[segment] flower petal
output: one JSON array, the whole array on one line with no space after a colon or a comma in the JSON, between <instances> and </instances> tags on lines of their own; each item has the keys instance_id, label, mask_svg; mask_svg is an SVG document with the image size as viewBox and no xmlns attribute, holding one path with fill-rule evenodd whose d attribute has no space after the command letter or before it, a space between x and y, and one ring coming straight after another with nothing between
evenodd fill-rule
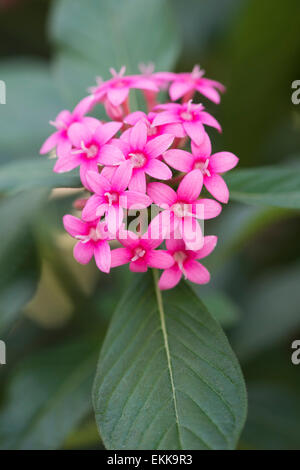
<instances>
[{"instance_id":1,"label":"flower petal","mask_svg":"<svg viewBox=\"0 0 300 470\"><path fill-rule=\"evenodd\" d=\"M65 157L71 154L72 145L68 137L61 137L58 141L56 151L57 156L60 157Z\"/></svg>"},{"instance_id":2,"label":"flower petal","mask_svg":"<svg viewBox=\"0 0 300 470\"><path fill-rule=\"evenodd\" d=\"M186 133L196 145L201 145L205 132L203 125L199 122L195 122L185 122L183 123L183 127Z\"/></svg>"},{"instance_id":3,"label":"flower petal","mask_svg":"<svg viewBox=\"0 0 300 470\"><path fill-rule=\"evenodd\" d=\"M147 116L144 112L140 111L136 111L134 112L133 112L124 118L124 122L129 125L134 126L138 121L143 120L146 122L147 120Z\"/></svg>"},{"instance_id":4,"label":"flower petal","mask_svg":"<svg viewBox=\"0 0 300 470\"><path fill-rule=\"evenodd\" d=\"M201 118L201 122L205 125L216 128L219 132L222 132L222 129L220 125L216 119L213 116L206 112L201 112L200 114Z\"/></svg>"},{"instance_id":5,"label":"flower petal","mask_svg":"<svg viewBox=\"0 0 300 470\"><path fill-rule=\"evenodd\" d=\"M105 144L114 137L116 133L120 130L123 124L119 122L117 122L111 121L113 122L108 122L103 124L98 127L95 133L95 136L100 145L104 145Z\"/></svg>"},{"instance_id":6,"label":"flower petal","mask_svg":"<svg viewBox=\"0 0 300 470\"><path fill-rule=\"evenodd\" d=\"M155 83L154 80L151 80L151 76L149 79L141 76L137 76L134 82L134 86L132 87L144 90L149 90L154 92L158 92L160 90L159 89Z\"/></svg>"},{"instance_id":7,"label":"flower petal","mask_svg":"<svg viewBox=\"0 0 300 470\"><path fill-rule=\"evenodd\" d=\"M190 91L192 91L194 87L193 83L186 81L181 80L177 81L174 81L171 85L169 91L170 96L173 101L175 101Z\"/></svg>"},{"instance_id":8,"label":"flower petal","mask_svg":"<svg viewBox=\"0 0 300 470\"><path fill-rule=\"evenodd\" d=\"M73 253L75 260L81 264L85 264L89 263L94 253L94 247L92 243L90 242L84 243L80 241L74 246Z\"/></svg>"},{"instance_id":9,"label":"flower petal","mask_svg":"<svg viewBox=\"0 0 300 470\"><path fill-rule=\"evenodd\" d=\"M178 123L181 122L180 118L174 113L170 111L165 111L158 114L157 115L154 119L152 124L153 124L154 127L166 124Z\"/></svg>"},{"instance_id":10,"label":"flower petal","mask_svg":"<svg viewBox=\"0 0 300 470\"><path fill-rule=\"evenodd\" d=\"M204 220L211 219L216 217L221 213L222 209L222 207L218 202L211 199L210 199L203 198L196 202L197 205L202 206L200 211L201 213L203 209L204 216Z\"/></svg>"},{"instance_id":11,"label":"flower petal","mask_svg":"<svg viewBox=\"0 0 300 470\"><path fill-rule=\"evenodd\" d=\"M147 232L143 235L142 239L145 240L145 243L148 248L155 248L159 246L165 238L169 238L173 231L174 219L174 213L168 210L164 210L153 217L148 227Z\"/></svg>"},{"instance_id":12,"label":"flower petal","mask_svg":"<svg viewBox=\"0 0 300 470\"><path fill-rule=\"evenodd\" d=\"M233 153L227 152L220 152L213 154L210 158L210 166L214 172L219 173L223 173L230 170L236 166L239 160Z\"/></svg>"},{"instance_id":13,"label":"flower petal","mask_svg":"<svg viewBox=\"0 0 300 470\"><path fill-rule=\"evenodd\" d=\"M146 193L146 181L145 172L142 170L135 170L133 173L131 180L129 184L129 189L133 191L141 192L142 193Z\"/></svg>"},{"instance_id":14,"label":"flower petal","mask_svg":"<svg viewBox=\"0 0 300 470\"><path fill-rule=\"evenodd\" d=\"M165 184L158 182L152 182L154 183L149 183L147 186L147 193L158 206L165 206L165 208L171 207L177 200L177 195L175 191L170 187Z\"/></svg>"},{"instance_id":15,"label":"flower petal","mask_svg":"<svg viewBox=\"0 0 300 470\"><path fill-rule=\"evenodd\" d=\"M106 219L108 230L111 234L115 235L118 231L121 226L123 219L124 215L123 208L116 205L113 205L108 207L106 215Z\"/></svg>"},{"instance_id":16,"label":"flower petal","mask_svg":"<svg viewBox=\"0 0 300 470\"><path fill-rule=\"evenodd\" d=\"M88 200L82 212L82 216L83 220L87 221L91 221L95 220L103 215L106 209L107 205L105 202L104 198L101 197L97 195L92 195Z\"/></svg>"},{"instance_id":17,"label":"flower petal","mask_svg":"<svg viewBox=\"0 0 300 470\"><path fill-rule=\"evenodd\" d=\"M116 267L129 263L131 259L132 255L132 253L130 249L126 248L118 248L111 251L111 268Z\"/></svg>"},{"instance_id":18,"label":"flower petal","mask_svg":"<svg viewBox=\"0 0 300 470\"><path fill-rule=\"evenodd\" d=\"M181 233L183 239L185 243L187 249L195 251L203 248L204 238L201 227L197 219L193 217L185 216L181 221L178 227Z\"/></svg>"},{"instance_id":19,"label":"flower petal","mask_svg":"<svg viewBox=\"0 0 300 470\"><path fill-rule=\"evenodd\" d=\"M178 195L178 199L185 202L191 203L195 201L200 195L203 184L203 176L201 171L196 169L192 171L186 175L184 177L179 185L177 193Z\"/></svg>"},{"instance_id":20,"label":"flower petal","mask_svg":"<svg viewBox=\"0 0 300 470\"><path fill-rule=\"evenodd\" d=\"M122 192L123 191L127 188L132 176L132 166L129 160L126 160L117 167L111 179L111 181L112 189L118 192Z\"/></svg>"},{"instance_id":21,"label":"flower petal","mask_svg":"<svg viewBox=\"0 0 300 470\"><path fill-rule=\"evenodd\" d=\"M81 148L81 144L82 142L87 143L91 142L92 134L88 127L80 123L74 123L69 127L68 132L68 136L70 140L74 147Z\"/></svg>"},{"instance_id":22,"label":"flower petal","mask_svg":"<svg viewBox=\"0 0 300 470\"><path fill-rule=\"evenodd\" d=\"M179 237L177 238L173 237L166 240L166 246L168 250L172 252L179 251L184 251L185 249L185 244L183 240L180 235L180 239Z\"/></svg>"},{"instance_id":23,"label":"flower petal","mask_svg":"<svg viewBox=\"0 0 300 470\"><path fill-rule=\"evenodd\" d=\"M220 97L219 93L213 88L208 86L206 86L201 85L196 87L197 91L210 100L215 103L218 104L220 103Z\"/></svg>"},{"instance_id":24,"label":"flower petal","mask_svg":"<svg viewBox=\"0 0 300 470\"><path fill-rule=\"evenodd\" d=\"M171 149L166 151L163 155L164 160L172 167L177 170L183 172L187 172L191 171L193 167L194 159L192 155L188 152L183 150L177 149Z\"/></svg>"},{"instance_id":25,"label":"flower petal","mask_svg":"<svg viewBox=\"0 0 300 470\"><path fill-rule=\"evenodd\" d=\"M203 139L200 145L196 145L195 142L191 142L191 147L193 155L197 156L206 157L206 158L210 157L212 149L210 139L207 133L205 131L203 138Z\"/></svg>"},{"instance_id":26,"label":"flower petal","mask_svg":"<svg viewBox=\"0 0 300 470\"><path fill-rule=\"evenodd\" d=\"M85 222L78 218L74 216L70 215L65 215L63 218L63 224L65 229L70 235L74 237L77 235L86 235L88 232L88 226Z\"/></svg>"},{"instance_id":27,"label":"flower petal","mask_svg":"<svg viewBox=\"0 0 300 470\"><path fill-rule=\"evenodd\" d=\"M147 165L145 169L145 172L152 177L155 178L163 180L167 180L171 178L172 178L172 172L168 166L164 163L156 159L152 159L150 160L149 160Z\"/></svg>"},{"instance_id":28,"label":"flower petal","mask_svg":"<svg viewBox=\"0 0 300 470\"><path fill-rule=\"evenodd\" d=\"M148 268L146 261L143 258L136 261L131 261L130 265L129 267L132 272L146 272Z\"/></svg>"},{"instance_id":29,"label":"flower petal","mask_svg":"<svg viewBox=\"0 0 300 470\"><path fill-rule=\"evenodd\" d=\"M173 257L168 253L164 250L149 250L147 253L147 262L150 267L160 269L166 269L171 267L174 263Z\"/></svg>"},{"instance_id":30,"label":"flower petal","mask_svg":"<svg viewBox=\"0 0 300 470\"><path fill-rule=\"evenodd\" d=\"M93 107L95 103L94 97L91 95L90 95L80 100L80 101L76 106L73 111L73 113L72 113L74 117L82 117L89 112L90 112Z\"/></svg>"},{"instance_id":31,"label":"flower petal","mask_svg":"<svg viewBox=\"0 0 300 470\"><path fill-rule=\"evenodd\" d=\"M106 144L100 149L99 156L99 162L100 164L113 166L111 165L117 165L123 162L124 162L125 158L122 152L119 148L112 144Z\"/></svg>"},{"instance_id":32,"label":"flower petal","mask_svg":"<svg viewBox=\"0 0 300 470\"><path fill-rule=\"evenodd\" d=\"M130 143L133 150L134 151L139 150L143 150L146 144L147 140L147 126L144 121L138 121L130 131Z\"/></svg>"},{"instance_id":33,"label":"flower petal","mask_svg":"<svg viewBox=\"0 0 300 470\"><path fill-rule=\"evenodd\" d=\"M174 138L174 136L170 134L163 134L157 137L156 137L148 142L147 143L145 149L146 154L152 159L160 156L170 147L173 142Z\"/></svg>"},{"instance_id":34,"label":"flower petal","mask_svg":"<svg viewBox=\"0 0 300 470\"><path fill-rule=\"evenodd\" d=\"M111 264L111 256L110 247L107 241L101 241L94 245L94 253L95 261L97 266L102 272L109 273Z\"/></svg>"},{"instance_id":35,"label":"flower petal","mask_svg":"<svg viewBox=\"0 0 300 470\"><path fill-rule=\"evenodd\" d=\"M207 190L211 193L214 198L223 203L228 203L229 197L229 191L227 185L221 176L217 174L212 174L210 177L206 176L204 178L204 184Z\"/></svg>"},{"instance_id":36,"label":"flower petal","mask_svg":"<svg viewBox=\"0 0 300 470\"><path fill-rule=\"evenodd\" d=\"M194 260L190 259L184 263L184 267L186 274L187 278L192 282L199 284L205 284L209 282L210 280L210 274L206 268L201 264Z\"/></svg>"},{"instance_id":37,"label":"flower petal","mask_svg":"<svg viewBox=\"0 0 300 470\"><path fill-rule=\"evenodd\" d=\"M82 160L81 159L79 155L69 155L65 157L59 157L56 162L53 169L54 172L59 173L67 172L72 170L80 165Z\"/></svg>"},{"instance_id":38,"label":"flower petal","mask_svg":"<svg viewBox=\"0 0 300 470\"><path fill-rule=\"evenodd\" d=\"M122 104L127 98L129 93L129 89L126 85L126 87L118 88L109 88L108 92L107 93L108 100L110 101L113 106L118 106Z\"/></svg>"},{"instance_id":39,"label":"flower petal","mask_svg":"<svg viewBox=\"0 0 300 470\"><path fill-rule=\"evenodd\" d=\"M204 242L203 247L199 250L197 250L196 257L196 259L201 259L209 255L214 249L217 243L217 236L205 236L204 238Z\"/></svg>"},{"instance_id":40,"label":"flower petal","mask_svg":"<svg viewBox=\"0 0 300 470\"><path fill-rule=\"evenodd\" d=\"M140 240L138 236L134 232L126 230L120 230L117 236L118 240L124 247L132 249L136 248L140 242Z\"/></svg>"},{"instance_id":41,"label":"flower petal","mask_svg":"<svg viewBox=\"0 0 300 470\"><path fill-rule=\"evenodd\" d=\"M45 154L50 152L53 148L57 146L59 139L60 134L59 132L55 132L49 136L43 144L40 150L40 154Z\"/></svg>"},{"instance_id":42,"label":"flower petal","mask_svg":"<svg viewBox=\"0 0 300 470\"><path fill-rule=\"evenodd\" d=\"M149 206L152 202L152 200L150 197L143 193L135 191L125 191L121 197L120 198L120 205L124 208L131 210L138 209L144 209Z\"/></svg>"},{"instance_id":43,"label":"flower petal","mask_svg":"<svg viewBox=\"0 0 300 470\"><path fill-rule=\"evenodd\" d=\"M104 195L105 192L109 192L111 189L111 184L105 177L98 173L93 171L88 171L86 175L86 177L88 184L92 191L99 195Z\"/></svg>"},{"instance_id":44,"label":"flower petal","mask_svg":"<svg viewBox=\"0 0 300 470\"><path fill-rule=\"evenodd\" d=\"M182 276L182 273L176 264L170 268L165 270L162 274L159 281L158 285L161 290L165 290L170 289L176 286L179 282Z\"/></svg>"}]
</instances>

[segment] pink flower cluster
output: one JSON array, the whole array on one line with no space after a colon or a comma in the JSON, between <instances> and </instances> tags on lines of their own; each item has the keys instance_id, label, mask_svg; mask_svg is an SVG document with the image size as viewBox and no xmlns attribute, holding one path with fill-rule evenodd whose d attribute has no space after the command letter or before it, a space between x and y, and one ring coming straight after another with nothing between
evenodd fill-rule
<instances>
[{"instance_id":1,"label":"pink flower cluster","mask_svg":"<svg viewBox=\"0 0 300 470\"><path fill-rule=\"evenodd\" d=\"M141 74L126 76L124 66L119 73L111 69L112 78L106 81L98 78L97 85L90 89L90 95L81 100L72 112L65 110L59 113L55 121L50 123L57 129L43 144L40 153L45 154L55 149L57 158L53 171L60 173L79 167L81 182L87 192L87 197L76 201L74 207L82 209L81 218L70 215L64 216L63 222L68 233L78 241L74 248L74 257L79 263L86 264L94 257L97 267L107 274L111 268L128 263L131 271L144 272L150 267L164 270L158 283L161 289L169 289L175 286L183 276L193 282L203 284L209 282L210 276L206 268L198 261L211 253L217 243L217 236L204 236L202 221L218 216L222 208L220 203L228 203L229 191L221 175L236 166L238 158L230 152L212 153L211 141L207 133L207 127L212 127L221 132L221 126L213 116L207 112L202 104L193 102L194 96L202 95L215 103L220 103L220 92L225 91L223 85L218 82L205 78L202 70L196 65L191 73L154 72L152 67L143 67ZM153 207L158 209L143 233L141 220L136 226L137 230L129 230L125 223L135 210L147 218ZM130 111L130 90L143 95L147 111ZM108 123L87 115L99 104L103 106L109 118ZM163 104L157 102L160 96L168 93L171 101ZM203 186L213 198L202 197ZM111 249L116 242L121 246Z\"/></svg>"}]
</instances>

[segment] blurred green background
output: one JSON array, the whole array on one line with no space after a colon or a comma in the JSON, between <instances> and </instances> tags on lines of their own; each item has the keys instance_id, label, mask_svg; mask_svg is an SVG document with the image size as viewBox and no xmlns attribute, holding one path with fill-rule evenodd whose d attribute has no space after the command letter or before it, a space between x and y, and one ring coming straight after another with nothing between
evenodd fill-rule
<instances>
[{"instance_id":1,"label":"blurred green background","mask_svg":"<svg viewBox=\"0 0 300 470\"><path fill-rule=\"evenodd\" d=\"M0 79L6 81L7 104L0 107L0 337L7 344L7 365L0 367L0 449L102 448L92 414L90 393L98 355L109 320L116 305L132 276L127 268L114 270L108 277L100 273L93 264L80 267L72 257L73 241L64 232L61 220L63 215L71 211L72 203L79 193L73 175L56 180L51 171L52 163L39 156L39 147L52 130L48 124L62 108L72 108L94 82L95 75L107 75L107 69L124 60L129 72L137 68L138 62L147 62L160 49L157 70L174 66L177 71L190 71L196 62L206 70L207 76L225 83L227 90L219 107L202 100L223 125L223 135L211 132L215 150L229 150L240 157L240 167L265 166L281 163L294 165L297 172L300 156L300 107L291 102L291 83L300 77L300 0L196 0L163 2L162 16L156 15L157 1L149 0L146 7L135 8L135 1L121 1L115 11L107 2L91 0L1 0L0 5ZM222 324L241 363L249 394L249 415L239 446L243 449L300 449L300 407L298 398L300 391L300 368L291 363L291 341L300 338L300 212L275 207L247 206L231 202L216 222L206 223L206 232L217 234L220 239L216 251L206 262L213 276L209 287L194 287L211 311ZM120 22L126 37L131 34L126 51L115 20ZM139 35L144 23L145 37ZM66 185L75 189L62 189Z\"/></svg>"}]
</instances>

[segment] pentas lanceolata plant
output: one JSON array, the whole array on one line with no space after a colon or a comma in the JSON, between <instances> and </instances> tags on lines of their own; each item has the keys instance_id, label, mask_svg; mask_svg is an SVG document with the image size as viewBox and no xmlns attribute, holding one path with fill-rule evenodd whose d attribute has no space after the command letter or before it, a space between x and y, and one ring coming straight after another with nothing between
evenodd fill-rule
<instances>
[{"instance_id":1,"label":"pentas lanceolata plant","mask_svg":"<svg viewBox=\"0 0 300 470\"><path fill-rule=\"evenodd\" d=\"M160 289L169 289L177 285L182 276L195 283L202 284L209 282L210 276L206 268L199 262L214 250L217 240L216 236L203 236L203 221L218 216L221 211L221 203L227 203L229 198L228 188L221 175L237 165L238 158L230 152L212 153L212 147L207 128L212 127L221 132L221 126L213 116L207 112L202 104L193 101L196 93L201 94L215 103L220 103L220 93L225 91L221 83L203 77L204 73L197 65L190 73L155 73L151 67L143 67L140 75L125 76L125 66L118 73L111 69L112 79L105 81L98 79L97 86L90 89L90 95L81 100L72 112L63 110L51 124L57 129L42 146L41 153L46 154L55 148L57 159L53 170L59 174L79 167L80 179L89 196L75 201L74 206L82 211L81 218L65 214L63 221L66 231L78 241L74 248L74 257L79 263L86 264L94 257L97 267L107 274L110 269L128 263L130 271L145 272L149 267L163 270L159 283ZM133 88L143 94L147 110L130 112L130 92ZM105 122L87 115L99 104L104 107L109 120ZM169 96L171 101L162 103L158 102L161 91ZM213 198L202 197L204 186ZM137 210L139 214L138 220L128 221ZM117 241L119 247L113 248Z\"/></svg>"}]
</instances>

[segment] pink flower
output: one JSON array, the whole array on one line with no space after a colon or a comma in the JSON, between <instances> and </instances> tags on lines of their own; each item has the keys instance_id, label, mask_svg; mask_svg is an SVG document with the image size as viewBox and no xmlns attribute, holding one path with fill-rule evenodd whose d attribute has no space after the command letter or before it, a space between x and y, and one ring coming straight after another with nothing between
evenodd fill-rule
<instances>
[{"instance_id":1,"label":"pink flower","mask_svg":"<svg viewBox=\"0 0 300 470\"><path fill-rule=\"evenodd\" d=\"M185 135L190 137L195 144L200 145L204 137L205 132L204 125L207 125L215 128L221 133L221 126L215 118L208 113L204 111L204 107L200 104L193 104L191 100L187 103L181 104L173 103L169 103L162 105L158 105L155 109L163 111L158 114L153 121L153 125L157 126L169 124L180 124Z\"/></svg>"},{"instance_id":2,"label":"pink flower","mask_svg":"<svg viewBox=\"0 0 300 470\"><path fill-rule=\"evenodd\" d=\"M211 79L203 78L204 72L197 64L193 69L191 73L184 73L174 74L174 78L169 90L170 97L174 101L184 96L192 97L195 91L197 91L213 102L219 104L220 102L220 96L217 90L221 92L225 92L225 87L220 83Z\"/></svg>"},{"instance_id":3,"label":"pink flower","mask_svg":"<svg viewBox=\"0 0 300 470\"><path fill-rule=\"evenodd\" d=\"M140 75L124 76L127 67L123 66L118 74L112 67L110 71L113 77L109 80L103 82L98 79L98 86L91 89L96 101L100 101L101 102L107 100L112 106L117 107L124 103L128 98L130 89L138 89L155 91L155 92L159 91L153 80L149 78L138 76Z\"/></svg>"},{"instance_id":4,"label":"pink flower","mask_svg":"<svg viewBox=\"0 0 300 470\"><path fill-rule=\"evenodd\" d=\"M165 210L153 219L152 224L156 229L158 234L165 236L177 232L185 242L187 248L194 250L200 249L203 244L203 238L202 231L197 219L205 220L218 216L221 211L221 205L217 202L211 199L198 199L202 188L203 182L202 173L198 170L193 170L183 178L176 193L171 187L159 182L148 183L147 192L156 204Z\"/></svg>"},{"instance_id":5,"label":"pink flower","mask_svg":"<svg viewBox=\"0 0 300 470\"><path fill-rule=\"evenodd\" d=\"M206 133L200 146L195 145L192 141L192 154L188 152L178 149L172 149L165 152L164 157L165 161L172 167L181 172L189 172L195 169L199 169L203 176L203 181L206 188L217 200L223 203L227 203L229 199L229 191L224 179L219 175L230 170L236 166L238 162L238 158L233 154L229 152L219 152L211 155L211 141Z\"/></svg>"},{"instance_id":6,"label":"pink flower","mask_svg":"<svg viewBox=\"0 0 300 470\"><path fill-rule=\"evenodd\" d=\"M123 208L130 209L143 209L149 206L152 201L146 194L134 191L126 191L132 172L131 166L127 164L119 166L113 175L111 181L107 180L104 176L95 172L88 172L87 177L88 185L95 194L90 197L85 206L82 213L83 220L91 221L105 214L106 220L110 233L116 233L120 226L123 220Z\"/></svg>"},{"instance_id":7,"label":"pink flower","mask_svg":"<svg viewBox=\"0 0 300 470\"><path fill-rule=\"evenodd\" d=\"M217 236L205 236L203 247L199 250L193 251L187 250L183 241L179 239L172 239L166 240L167 251L173 257L173 265L165 270L162 274L159 281L159 287L161 290L170 289L176 286L179 282L182 276L194 283L201 284L207 284L210 280L210 275L207 269L203 265L196 261L209 255L215 247L217 242Z\"/></svg>"},{"instance_id":8,"label":"pink flower","mask_svg":"<svg viewBox=\"0 0 300 470\"><path fill-rule=\"evenodd\" d=\"M112 250L111 255L111 267L116 267L125 264L130 263L129 269L134 272L146 272L149 267L161 269L169 268L173 264L173 260L170 254L169 254L164 250L155 250L162 243L163 239L151 239L151 236L148 230L141 238L132 232L122 231L122 238L117 238L124 247Z\"/></svg>"},{"instance_id":9,"label":"pink flower","mask_svg":"<svg viewBox=\"0 0 300 470\"><path fill-rule=\"evenodd\" d=\"M58 159L54 167L54 171L58 173L70 171L80 165L80 175L83 185L89 188L86 178L87 171L98 171L98 164L109 165L116 165L125 160L124 157L119 149L113 145L107 144L120 129L123 124L116 122L111 122L103 124L96 120L87 124L75 123L70 126L68 130L68 137L73 148L65 152Z\"/></svg>"},{"instance_id":10,"label":"pink flower","mask_svg":"<svg viewBox=\"0 0 300 470\"><path fill-rule=\"evenodd\" d=\"M50 124L56 127L57 131L50 135L46 140L40 149L40 153L43 154L49 153L52 149L56 147L56 152L58 156L63 155L71 149L71 144L68 137L68 130L71 125L76 122L85 123L90 123L94 121L94 118L83 116L90 110L92 106L92 101L91 97L87 97L82 100L74 109L72 113L70 111L66 110L61 111L56 118L55 121L50 121Z\"/></svg>"},{"instance_id":11,"label":"pink flower","mask_svg":"<svg viewBox=\"0 0 300 470\"><path fill-rule=\"evenodd\" d=\"M164 134L150 140L148 138L147 131L147 127L144 122L140 121L130 129L124 132L119 140L114 140L114 145L119 146L125 158L129 162L132 169L132 176L129 185L129 189L135 191L146 193L146 174L152 177L164 180L168 180L172 177L172 173L168 166L158 159L170 146L175 138L169 134ZM104 176L111 177L112 174L111 169L105 169Z\"/></svg>"},{"instance_id":12,"label":"pink flower","mask_svg":"<svg viewBox=\"0 0 300 470\"><path fill-rule=\"evenodd\" d=\"M74 247L74 252L73 250L74 257L79 263L84 264L89 263L93 256L94 256L97 267L102 271L106 273L110 272L111 256L110 246L108 242L111 238L105 223L96 221L92 223L85 222L71 215L64 215L63 220L64 226L67 232L73 237L79 241Z\"/></svg>"},{"instance_id":13,"label":"pink flower","mask_svg":"<svg viewBox=\"0 0 300 470\"><path fill-rule=\"evenodd\" d=\"M136 122L142 121L146 124L147 130L148 140L149 140L163 134L170 134L177 138L181 138L185 137L185 133L184 133L180 124L168 124L154 127L153 122L158 113L150 112L148 115L141 111L137 111L130 114L124 118L124 123L133 126L138 123Z\"/></svg>"}]
</instances>

